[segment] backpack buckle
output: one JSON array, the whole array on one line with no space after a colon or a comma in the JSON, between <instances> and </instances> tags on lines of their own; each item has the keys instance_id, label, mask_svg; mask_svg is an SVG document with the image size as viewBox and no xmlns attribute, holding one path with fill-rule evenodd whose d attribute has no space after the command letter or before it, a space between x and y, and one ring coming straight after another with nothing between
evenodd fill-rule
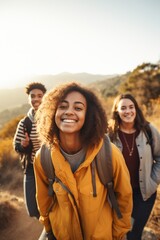
<instances>
[{"instance_id":1,"label":"backpack buckle","mask_svg":"<svg viewBox=\"0 0 160 240\"><path fill-rule=\"evenodd\" d=\"M106 188L110 189L113 188L113 182L111 182L113 181L109 182L106 184Z\"/></svg>"}]
</instances>

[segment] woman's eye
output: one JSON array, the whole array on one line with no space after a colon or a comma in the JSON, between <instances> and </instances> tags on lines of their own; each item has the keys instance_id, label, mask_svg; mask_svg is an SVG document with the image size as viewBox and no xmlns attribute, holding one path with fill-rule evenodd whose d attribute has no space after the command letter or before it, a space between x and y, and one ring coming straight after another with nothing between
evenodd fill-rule
<instances>
[{"instance_id":1,"label":"woman's eye","mask_svg":"<svg viewBox=\"0 0 160 240\"><path fill-rule=\"evenodd\" d=\"M75 110L78 111L83 110L79 107L75 107Z\"/></svg>"},{"instance_id":2,"label":"woman's eye","mask_svg":"<svg viewBox=\"0 0 160 240\"><path fill-rule=\"evenodd\" d=\"M59 108L62 109L66 109L67 106L64 105L60 105Z\"/></svg>"}]
</instances>

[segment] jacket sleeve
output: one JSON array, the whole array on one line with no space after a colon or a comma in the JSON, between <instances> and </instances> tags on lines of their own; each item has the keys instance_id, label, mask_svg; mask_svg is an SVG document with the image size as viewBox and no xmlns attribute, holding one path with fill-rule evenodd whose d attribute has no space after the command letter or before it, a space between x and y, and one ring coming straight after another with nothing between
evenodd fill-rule
<instances>
[{"instance_id":1,"label":"jacket sleeve","mask_svg":"<svg viewBox=\"0 0 160 240\"><path fill-rule=\"evenodd\" d=\"M23 147L21 144L21 140L24 139L25 139L24 127L23 120L24 119L20 120L20 121L17 127L16 132L14 136L13 143L13 147L16 152L20 154L26 154L31 153L32 149L32 144L30 140L28 147L27 145L27 147Z\"/></svg>"},{"instance_id":2,"label":"jacket sleeve","mask_svg":"<svg viewBox=\"0 0 160 240\"><path fill-rule=\"evenodd\" d=\"M153 162L151 176L154 181L158 184L160 184L160 134L156 128L152 125L150 123L150 126L152 134L152 148L153 158Z\"/></svg>"},{"instance_id":3,"label":"jacket sleeve","mask_svg":"<svg viewBox=\"0 0 160 240\"><path fill-rule=\"evenodd\" d=\"M118 240L123 239L124 235L131 229L131 216L133 203L132 202L132 190L130 182L130 178L129 173L122 154L118 148L113 144L112 145L112 155L113 169L114 189L115 190L118 203L120 210L122 214L122 218L120 219L119 220L115 212L113 212L113 238L114 240Z\"/></svg>"},{"instance_id":4,"label":"jacket sleeve","mask_svg":"<svg viewBox=\"0 0 160 240\"><path fill-rule=\"evenodd\" d=\"M49 214L50 210L53 205L53 197L50 197L48 194L48 180L43 169L41 165L40 158L40 149L39 149L36 154L34 161L34 167L36 186L36 195L37 203L40 214L40 222L44 225L46 232L49 232L51 229L51 225L49 219Z\"/></svg>"}]
</instances>

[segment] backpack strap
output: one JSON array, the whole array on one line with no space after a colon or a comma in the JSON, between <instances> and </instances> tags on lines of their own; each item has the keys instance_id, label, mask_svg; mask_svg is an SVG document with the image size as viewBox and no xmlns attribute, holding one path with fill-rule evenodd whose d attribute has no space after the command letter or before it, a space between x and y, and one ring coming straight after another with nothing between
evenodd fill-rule
<instances>
[{"instance_id":1,"label":"backpack strap","mask_svg":"<svg viewBox=\"0 0 160 240\"><path fill-rule=\"evenodd\" d=\"M30 136L30 135L32 128L32 122L28 116L27 115L24 119L23 125L24 127L24 133L28 133L29 138ZM29 140L29 153L30 157L31 157L33 146L33 144L30 138Z\"/></svg>"},{"instance_id":2,"label":"backpack strap","mask_svg":"<svg viewBox=\"0 0 160 240\"><path fill-rule=\"evenodd\" d=\"M122 215L118 206L118 205L114 191L113 175L112 158L111 146L109 138L107 135L105 135L104 140L102 147L96 157L96 165L99 178L103 185L107 188L110 202L111 202L113 208L116 212L117 215L119 219L122 218Z\"/></svg>"},{"instance_id":3,"label":"backpack strap","mask_svg":"<svg viewBox=\"0 0 160 240\"><path fill-rule=\"evenodd\" d=\"M52 163L51 152L49 148L45 145L42 145L40 151L40 160L42 167L44 171L47 176L49 183L48 194L49 196L53 196L54 192L52 186L55 180L55 173L54 168Z\"/></svg>"},{"instance_id":4,"label":"backpack strap","mask_svg":"<svg viewBox=\"0 0 160 240\"><path fill-rule=\"evenodd\" d=\"M93 197L97 197L96 182L95 169L96 165L95 162L95 158L91 163L91 171L92 181L93 193Z\"/></svg>"},{"instance_id":5,"label":"backpack strap","mask_svg":"<svg viewBox=\"0 0 160 240\"><path fill-rule=\"evenodd\" d=\"M151 148L152 156L154 156L153 151L153 141L152 132L149 124L147 124L147 125L143 130L144 133L147 139L147 143L145 144L149 144Z\"/></svg>"},{"instance_id":6,"label":"backpack strap","mask_svg":"<svg viewBox=\"0 0 160 240\"><path fill-rule=\"evenodd\" d=\"M32 127L32 122L28 116L27 115L24 119L23 127L24 125L24 131L28 133L28 135L30 135Z\"/></svg>"},{"instance_id":7,"label":"backpack strap","mask_svg":"<svg viewBox=\"0 0 160 240\"><path fill-rule=\"evenodd\" d=\"M111 148L110 145L110 141L107 135L105 135L103 144L101 148L96 157L96 165L98 172L99 177L104 186L107 187L108 183L112 182L113 178L112 158Z\"/></svg>"},{"instance_id":8,"label":"backpack strap","mask_svg":"<svg viewBox=\"0 0 160 240\"><path fill-rule=\"evenodd\" d=\"M20 160L24 173L26 173L26 170L31 161L31 157L32 153L33 145L31 140L29 140L29 145L25 148L25 152L20 153ZM27 133L28 133L29 137L31 132L32 126L32 122L28 116L26 116L23 118L23 122L24 134ZM20 145L21 147L21 144Z\"/></svg>"},{"instance_id":9,"label":"backpack strap","mask_svg":"<svg viewBox=\"0 0 160 240\"><path fill-rule=\"evenodd\" d=\"M147 125L144 129L144 133L147 139L147 144L153 145L152 144L152 134L151 129L149 124L147 124Z\"/></svg>"}]
</instances>

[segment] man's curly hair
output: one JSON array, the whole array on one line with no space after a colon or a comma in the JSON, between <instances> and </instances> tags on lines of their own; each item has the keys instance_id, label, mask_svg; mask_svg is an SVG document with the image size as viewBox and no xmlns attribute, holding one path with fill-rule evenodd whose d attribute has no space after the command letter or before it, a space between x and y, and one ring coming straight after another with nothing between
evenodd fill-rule
<instances>
[{"instance_id":1,"label":"man's curly hair","mask_svg":"<svg viewBox=\"0 0 160 240\"><path fill-rule=\"evenodd\" d=\"M84 124L80 132L81 136L81 140L86 147L88 144L91 146L97 145L104 136L107 130L107 119L105 110L102 105L100 98L90 89L79 84L74 82L68 83L60 85L54 89L44 96L43 100L36 114L37 124L37 130L41 140L43 144L52 145L55 138L59 140L59 129L55 122L55 116L58 105L70 92L76 91L80 93L85 97L87 104L87 110Z\"/></svg>"},{"instance_id":2,"label":"man's curly hair","mask_svg":"<svg viewBox=\"0 0 160 240\"><path fill-rule=\"evenodd\" d=\"M42 83L36 82L31 82L33 83L29 83L25 88L25 92L29 95L30 91L32 91L34 89L38 89L42 91L44 93L46 93L46 89L44 85Z\"/></svg>"}]
</instances>

